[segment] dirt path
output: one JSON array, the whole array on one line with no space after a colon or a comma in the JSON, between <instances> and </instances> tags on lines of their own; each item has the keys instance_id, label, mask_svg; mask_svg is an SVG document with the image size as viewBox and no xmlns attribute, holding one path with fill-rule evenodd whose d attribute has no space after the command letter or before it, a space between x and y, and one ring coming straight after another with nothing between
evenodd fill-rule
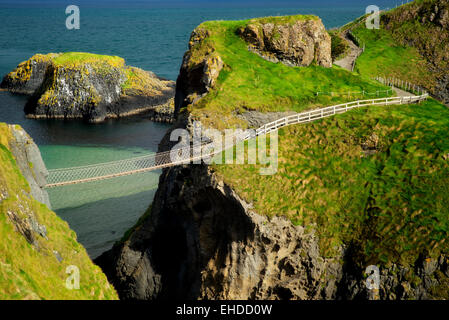
<instances>
[{"instance_id":1,"label":"dirt path","mask_svg":"<svg viewBox=\"0 0 449 320\"><path fill-rule=\"evenodd\" d=\"M346 30L342 35L345 40L347 40L347 42L350 48L350 52L343 58L334 62L334 64L335 64L352 72L353 71L353 67L358 57L362 52L362 49L355 44L349 36L349 31L351 30ZM409 96L413 96L414 94L408 92L395 87L393 87L393 89L399 97Z\"/></svg>"},{"instance_id":2,"label":"dirt path","mask_svg":"<svg viewBox=\"0 0 449 320\"><path fill-rule=\"evenodd\" d=\"M334 62L337 65L350 71L352 71L356 60L358 56L362 53L362 49L360 48L350 39L349 34L349 30L346 30L342 35L347 42L350 48L350 52L343 58Z\"/></svg>"},{"instance_id":3,"label":"dirt path","mask_svg":"<svg viewBox=\"0 0 449 320\"><path fill-rule=\"evenodd\" d=\"M395 87L393 87L393 90L396 92L397 96L401 97L408 96L412 96L415 94L410 93Z\"/></svg>"}]
</instances>

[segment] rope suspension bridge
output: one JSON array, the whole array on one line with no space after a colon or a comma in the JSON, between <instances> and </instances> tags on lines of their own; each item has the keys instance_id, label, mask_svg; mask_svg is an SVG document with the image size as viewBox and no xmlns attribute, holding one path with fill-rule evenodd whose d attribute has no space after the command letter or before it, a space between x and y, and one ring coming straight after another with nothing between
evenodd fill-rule
<instances>
[{"instance_id":1,"label":"rope suspension bridge","mask_svg":"<svg viewBox=\"0 0 449 320\"><path fill-rule=\"evenodd\" d=\"M304 112L284 117L272 122L268 123L254 131L246 131L232 139L231 143L222 147L217 150L214 143L205 144L176 149L169 151L123 160L77 167L49 170L46 188L51 188L102 180L131 175L185 164L204 159L220 153L233 146L238 142L248 140L252 138L272 132L289 125L305 123L343 113L353 109L368 106L382 106L418 103L428 98L428 94L424 92L420 95L415 95L396 97L390 97L377 99L359 100L351 102ZM207 155L193 152L195 147L206 148L213 151Z\"/></svg>"}]
</instances>

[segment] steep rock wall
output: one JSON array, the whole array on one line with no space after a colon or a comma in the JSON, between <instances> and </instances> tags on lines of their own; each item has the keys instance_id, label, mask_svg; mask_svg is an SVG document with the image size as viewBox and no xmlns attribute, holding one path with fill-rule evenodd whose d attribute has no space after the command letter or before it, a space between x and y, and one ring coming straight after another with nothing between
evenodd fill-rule
<instances>
[{"instance_id":1,"label":"steep rock wall","mask_svg":"<svg viewBox=\"0 0 449 320\"><path fill-rule=\"evenodd\" d=\"M51 206L48 194L44 187L46 184L46 178L48 175L47 169L42 159L40 151L38 147L27 133L19 126L10 125L9 127L13 137L9 142L9 145L21 172L27 181L31 189L31 195L38 201L46 205L51 210Z\"/></svg>"},{"instance_id":2,"label":"steep rock wall","mask_svg":"<svg viewBox=\"0 0 449 320\"><path fill-rule=\"evenodd\" d=\"M317 236L311 231L306 231L302 226L294 226L289 220L279 217L269 219L259 215L212 171L205 165L191 165L164 170L150 214L125 242L115 245L113 249L100 256L96 261L102 268L123 299L153 300L160 299L377 299L420 299L441 298L446 296L449 272L448 257L442 256L436 259L418 259L412 267L393 264L380 268L380 290L370 290L366 287L364 269L360 268L351 246L342 247L339 254L332 258L323 257L320 253Z\"/></svg>"}]
</instances>

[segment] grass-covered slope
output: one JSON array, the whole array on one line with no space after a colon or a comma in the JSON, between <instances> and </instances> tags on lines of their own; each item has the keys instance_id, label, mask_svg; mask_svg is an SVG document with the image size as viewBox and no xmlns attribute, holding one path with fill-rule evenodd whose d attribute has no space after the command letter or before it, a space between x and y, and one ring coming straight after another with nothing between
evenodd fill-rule
<instances>
[{"instance_id":1,"label":"grass-covered slope","mask_svg":"<svg viewBox=\"0 0 449 320\"><path fill-rule=\"evenodd\" d=\"M262 58L257 54L248 50L248 44L236 33L240 28L255 22L290 23L296 19L305 19L309 16L294 16L290 17L276 17L239 21L220 21L206 22L200 25L196 30L206 30L208 37L194 45L189 52L191 68L209 54L213 52L223 60L225 66L221 71L216 84L207 95L197 103L193 104L189 109L192 114L202 118L204 123L219 127L228 127L234 125L232 115L249 110L255 110L264 112L277 111L301 111L315 107L331 105L343 101L354 100L354 96L348 96L346 92L374 92L388 89L378 83L360 77L338 67L326 68L318 66L300 67L290 67L280 63L272 63ZM315 95L319 92L338 92L342 95Z\"/></svg>"},{"instance_id":2,"label":"grass-covered slope","mask_svg":"<svg viewBox=\"0 0 449 320\"><path fill-rule=\"evenodd\" d=\"M427 257L449 252L446 240L449 234L448 205L446 194L449 187L449 143L448 124L449 112L446 107L434 99L418 105L365 108L313 123L293 126L280 130L278 174L271 176L260 176L258 165L214 165L215 170L246 200L254 204L256 212L269 216L278 215L289 217L294 223L304 225L319 232L322 254L332 256L339 244L353 245L357 252L357 262L361 265L395 263L411 264L420 254ZM257 109L267 111L278 111L290 108L270 100L277 92L289 97L292 109L299 111L315 105L330 105L343 98L314 97L311 91L334 85L348 88L378 75L384 75L422 84L433 79L417 49L398 45L390 33L384 30L367 30L360 24L353 32L366 43L366 50L357 62L356 75L337 68L327 69L317 67L293 68L271 64L246 51L246 47L231 31L242 22L214 22L205 24L211 30L223 31L227 35L212 39L216 48L221 40L223 47L218 49L231 67L219 77L220 86L205 98L196 108L203 108L205 113L224 104L224 100L234 97L242 100L242 105L251 105L254 89L260 90L254 100L265 101L269 107ZM243 85L233 86L234 82L243 78L247 84L252 79L262 79L258 87L252 85L245 95L241 92ZM291 79L296 79L302 88L297 90ZM252 63L239 64L247 59Z\"/></svg>"},{"instance_id":3,"label":"grass-covered slope","mask_svg":"<svg viewBox=\"0 0 449 320\"><path fill-rule=\"evenodd\" d=\"M365 52L360 55L356 62L354 71L364 76L369 77L383 76L384 77L393 77L408 81L419 86L426 86L429 90L435 86L435 80L431 73L427 68L426 61L419 53L417 49L413 47L400 45L393 37L389 31L383 28L379 29L367 29L363 22L351 31L365 44Z\"/></svg>"},{"instance_id":4,"label":"grass-covered slope","mask_svg":"<svg viewBox=\"0 0 449 320\"><path fill-rule=\"evenodd\" d=\"M420 253L436 255L441 251L448 252L449 245L446 241L449 235L449 202L447 195L449 184L449 110L434 100L430 100L420 105L416 105L364 108L313 123L287 127L279 130L279 166L277 175L263 176L259 174L260 165L214 165L215 169L241 196L254 204L256 212L269 216L280 215L288 217L295 223L313 228L318 231L322 253L332 257L334 247L343 243L357 245L361 265L385 263L391 261L407 263L414 261Z\"/></svg>"},{"instance_id":5,"label":"grass-covered slope","mask_svg":"<svg viewBox=\"0 0 449 320\"><path fill-rule=\"evenodd\" d=\"M30 196L28 183L21 174L14 158L9 149L8 142L12 137L8 126L0 123L0 299L117 299L117 294L104 275L99 267L95 266L88 256L84 248L77 242L75 233L69 227L67 223L63 221L53 212ZM66 273L66 268L72 265L78 267L80 274L80 290L70 290L66 288L66 279L70 275ZM36 223L40 226L45 226L45 237L34 233L32 226Z\"/></svg>"},{"instance_id":6,"label":"grass-covered slope","mask_svg":"<svg viewBox=\"0 0 449 320\"><path fill-rule=\"evenodd\" d=\"M443 100L449 101L449 84L447 76L449 69L449 1L425 0L416 0L398 8L382 13L380 29L367 30L364 23L360 23L353 29L353 33L366 44L366 51L359 58L356 65L356 71L362 74L371 76L384 75L396 76L427 88L429 92Z\"/></svg>"}]
</instances>

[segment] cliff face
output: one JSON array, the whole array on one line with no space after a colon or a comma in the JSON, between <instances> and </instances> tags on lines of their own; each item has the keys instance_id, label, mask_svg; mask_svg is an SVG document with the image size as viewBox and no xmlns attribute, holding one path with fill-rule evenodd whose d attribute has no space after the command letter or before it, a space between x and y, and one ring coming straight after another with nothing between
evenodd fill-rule
<instances>
[{"instance_id":1,"label":"cliff face","mask_svg":"<svg viewBox=\"0 0 449 320\"><path fill-rule=\"evenodd\" d=\"M46 184L46 177L48 176L48 172L42 159L40 151L38 147L27 133L20 127L10 126L10 130L12 134L12 138L9 142L10 149L16 160L16 162L22 174L27 181L31 189L30 192L34 199L44 204L51 209L49 198L47 191L43 188Z\"/></svg>"},{"instance_id":2,"label":"cliff face","mask_svg":"<svg viewBox=\"0 0 449 320\"><path fill-rule=\"evenodd\" d=\"M418 259L412 268L394 264L380 269L380 291L366 289L364 270L359 267L352 247L342 247L339 254L332 258L321 257L317 236L303 227L293 225L290 220L280 217L269 219L259 215L212 171L205 166L192 165L164 170L150 214L125 242L115 246L112 250L99 257L96 261L102 268L123 299L140 299L144 300L165 299L331 299L418 299L441 298L446 296L449 273L448 257L442 255L437 259Z\"/></svg>"},{"instance_id":3,"label":"cliff face","mask_svg":"<svg viewBox=\"0 0 449 320\"><path fill-rule=\"evenodd\" d=\"M205 166L191 166L165 170L149 217L132 235L130 239L97 260L124 299L156 299L160 298L217 299L314 299L335 296L336 290L335 281L340 277L341 269L333 260L320 258L316 238L313 234L307 234L302 227L295 227L285 218L276 218L271 221L251 211L251 205L247 204ZM333 277L334 281L325 281Z\"/></svg>"},{"instance_id":4,"label":"cliff face","mask_svg":"<svg viewBox=\"0 0 449 320\"><path fill-rule=\"evenodd\" d=\"M175 101L175 115L177 115L182 107L186 107L187 105L196 103L201 98L207 94L214 85L224 65L223 61L212 46L205 46L207 49L201 49L202 43L210 35L209 30L199 27L192 32L189 43L189 49L184 55L179 75L177 79ZM197 52L199 47L200 53Z\"/></svg>"},{"instance_id":5,"label":"cliff face","mask_svg":"<svg viewBox=\"0 0 449 320\"><path fill-rule=\"evenodd\" d=\"M109 284L105 276L98 267L93 264L84 248L76 240L76 236L69 226L45 205L48 200L48 195L38 187L44 183L46 171L37 148L28 135L19 127L0 123L0 284L0 299L62 299L118 299L115 291ZM79 287L78 289L74 275L75 270L79 270Z\"/></svg>"},{"instance_id":6,"label":"cliff face","mask_svg":"<svg viewBox=\"0 0 449 320\"><path fill-rule=\"evenodd\" d=\"M271 61L275 62L279 61L292 66L308 66L314 62L318 65L330 68L332 66L331 49L331 39L320 19L308 19L297 21L293 23L287 23L283 24L270 22L263 22L255 20L244 28L239 29L239 33L250 45L250 50L256 51L263 57Z\"/></svg>"},{"instance_id":7,"label":"cliff face","mask_svg":"<svg viewBox=\"0 0 449 320\"><path fill-rule=\"evenodd\" d=\"M433 259L420 257L411 265L406 266L390 263L380 268L380 290L370 290L366 285L365 266L361 267L358 255L359 251L354 244L340 245L332 257L323 255L320 250L318 237L312 225L304 227L293 224L291 220L283 217L268 218L257 213L251 204L242 199L211 167L204 165L186 165L165 169L160 177L159 186L150 211L130 233L128 237L98 258L95 262L100 265L123 299L141 299L148 300L181 298L188 299L410 299L443 298L448 296L449 259L443 255ZM215 54L213 47L198 54L194 48L208 37L208 29L196 29L192 34L189 51L185 54L177 84L176 104L178 116L173 128L192 128L192 115L184 107L190 106L194 109L198 97L207 97L208 89L204 80L210 74L218 75L220 71L205 74L216 63L207 63ZM248 112L241 115L241 119L254 126L259 126L282 114L266 114ZM170 149L169 132L160 144L160 152Z\"/></svg>"},{"instance_id":8,"label":"cliff face","mask_svg":"<svg viewBox=\"0 0 449 320\"><path fill-rule=\"evenodd\" d=\"M79 53L36 55L21 64L12 72L5 76L0 86L13 92L32 95L24 110L29 117L42 118L82 118L91 122L99 122L108 117L119 117L144 112L171 101L174 95L174 82L163 80L152 73L136 68L126 66L124 60L118 57L103 56Z\"/></svg>"}]
</instances>

